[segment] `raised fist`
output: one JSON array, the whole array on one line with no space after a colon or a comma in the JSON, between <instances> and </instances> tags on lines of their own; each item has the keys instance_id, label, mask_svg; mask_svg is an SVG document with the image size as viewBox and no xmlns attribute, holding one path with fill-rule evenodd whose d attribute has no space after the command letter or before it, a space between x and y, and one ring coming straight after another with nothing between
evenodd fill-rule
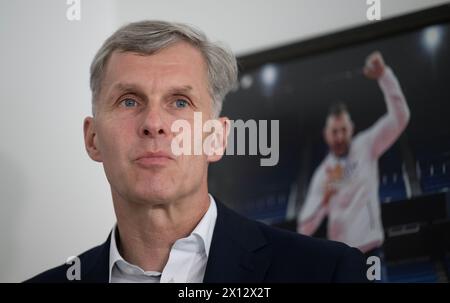
<instances>
[{"instance_id":1,"label":"raised fist","mask_svg":"<svg viewBox=\"0 0 450 303\"><path fill-rule=\"evenodd\" d=\"M380 52L379 51L375 51L367 57L365 65L363 71L365 76L370 79L376 80L380 78L383 74L385 70L386 66L384 62L383 58Z\"/></svg>"}]
</instances>

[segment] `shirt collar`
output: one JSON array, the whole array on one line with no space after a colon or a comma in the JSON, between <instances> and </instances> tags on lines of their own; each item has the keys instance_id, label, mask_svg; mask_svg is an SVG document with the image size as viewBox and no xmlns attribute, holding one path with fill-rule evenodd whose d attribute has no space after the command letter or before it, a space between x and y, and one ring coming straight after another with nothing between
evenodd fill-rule
<instances>
[{"instance_id":1,"label":"shirt collar","mask_svg":"<svg viewBox=\"0 0 450 303\"><path fill-rule=\"evenodd\" d=\"M217 208L216 203L212 195L209 195L210 203L209 207L207 211L198 224L192 232L193 235L198 235L201 239L204 246L204 251L207 257L209 256L209 252L210 248L217 215Z\"/></svg>"},{"instance_id":2,"label":"shirt collar","mask_svg":"<svg viewBox=\"0 0 450 303\"><path fill-rule=\"evenodd\" d=\"M330 152L329 151L328 157L329 161L331 161L333 163L338 163L342 164L346 163L348 159L349 153L347 155L340 157L336 156L334 153Z\"/></svg>"},{"instance_id":3,"label":"shirt collar","mask_svg":"<svg viewBox=\"0 0 450 303\"><path fill-rule=\"evenodd\" d=\"M202 245L203 250L207 257L209 256L209 252L212 240L213 233L217 216L217 208L216 203L212 195L209 194L210 204L207 211L200 221L189 236L194 235L200 238ZM130 264L125 260L124 260L119 251L117 246L116 237L117 224L112 228L110 244L109 265L109 277L111 278L112 271L115 264L120 261L120 263L128 265L131 267L137 267L134 265Z\"/></svg>"}]
</instances>

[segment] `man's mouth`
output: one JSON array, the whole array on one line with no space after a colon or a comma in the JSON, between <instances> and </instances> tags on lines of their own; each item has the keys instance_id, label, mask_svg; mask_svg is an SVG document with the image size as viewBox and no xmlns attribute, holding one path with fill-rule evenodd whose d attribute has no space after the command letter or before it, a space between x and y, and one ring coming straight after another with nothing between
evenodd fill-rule
<instances>
[{"instance_id":1,"label":"man's mouth","mask_svg":"<svg viewBox=\"0 0 450 303\"><path fill-rule=\"evenodd\" d=\"M169 163L174 160L175 160L173 156L170 154L166 152L160 151L156 151L158 152L147 152L143 153L136 158L135 162L140 166L147 168L160 165L165 165Z\"/></svg>"}]
</instances>

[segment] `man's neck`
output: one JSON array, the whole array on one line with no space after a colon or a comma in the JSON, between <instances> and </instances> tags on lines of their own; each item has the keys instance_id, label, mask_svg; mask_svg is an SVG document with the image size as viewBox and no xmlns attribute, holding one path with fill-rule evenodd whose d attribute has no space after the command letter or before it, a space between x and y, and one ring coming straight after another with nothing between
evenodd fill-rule
<instances>
[{"instance_id":1,"label":"man's neck","mask_svg":"<svg viewBox=\"0 0 450 303\"><path fill-rule=\"evenodd\" d=\"M206 212L210 204L210 199L207 192L188 197L176 202L168 202L163 204L153 205L145 205L127 202L122 199L117 194L113 194L114 205L116 214L119 234L118 248L120 253L125 260L130 263L138 266L146 271L157 271L162 272L168 260L172 245L179 239L186 237L192 232Z\"/></svg>"}]
</instances>

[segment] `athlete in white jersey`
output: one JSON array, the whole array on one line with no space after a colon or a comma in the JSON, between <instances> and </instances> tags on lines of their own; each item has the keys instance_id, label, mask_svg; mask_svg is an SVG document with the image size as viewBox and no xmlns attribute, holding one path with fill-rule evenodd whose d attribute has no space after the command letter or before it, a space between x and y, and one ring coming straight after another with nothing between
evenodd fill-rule
<instances>
[{"instance_id":1,"label":"athlete in white jersey","mask_svg":"<svg viewBox=\"0 0 450 303\"><path fill-rule=\"evenodd\" d=\"M406 127L410 117L409 109L398 82L391 69L384 64L382 56L378 51L368 57L363 73L370 79L377 80L383 93L387 108L387 113L383 116L371 127L352 138L353 132L353 125L349 113L344 107L338 108L328 116L324 130L324 137L330 151L315 172L311 181L306 200L299 214L298 221L298 232L309 235L315 232L324 218L328 216L327 238L332 240L339 241L358 248L365 253L377 248L383 243L384 236L381 218L378 191L378 159L398 138Z\"/></svg>"}]
</instances>

